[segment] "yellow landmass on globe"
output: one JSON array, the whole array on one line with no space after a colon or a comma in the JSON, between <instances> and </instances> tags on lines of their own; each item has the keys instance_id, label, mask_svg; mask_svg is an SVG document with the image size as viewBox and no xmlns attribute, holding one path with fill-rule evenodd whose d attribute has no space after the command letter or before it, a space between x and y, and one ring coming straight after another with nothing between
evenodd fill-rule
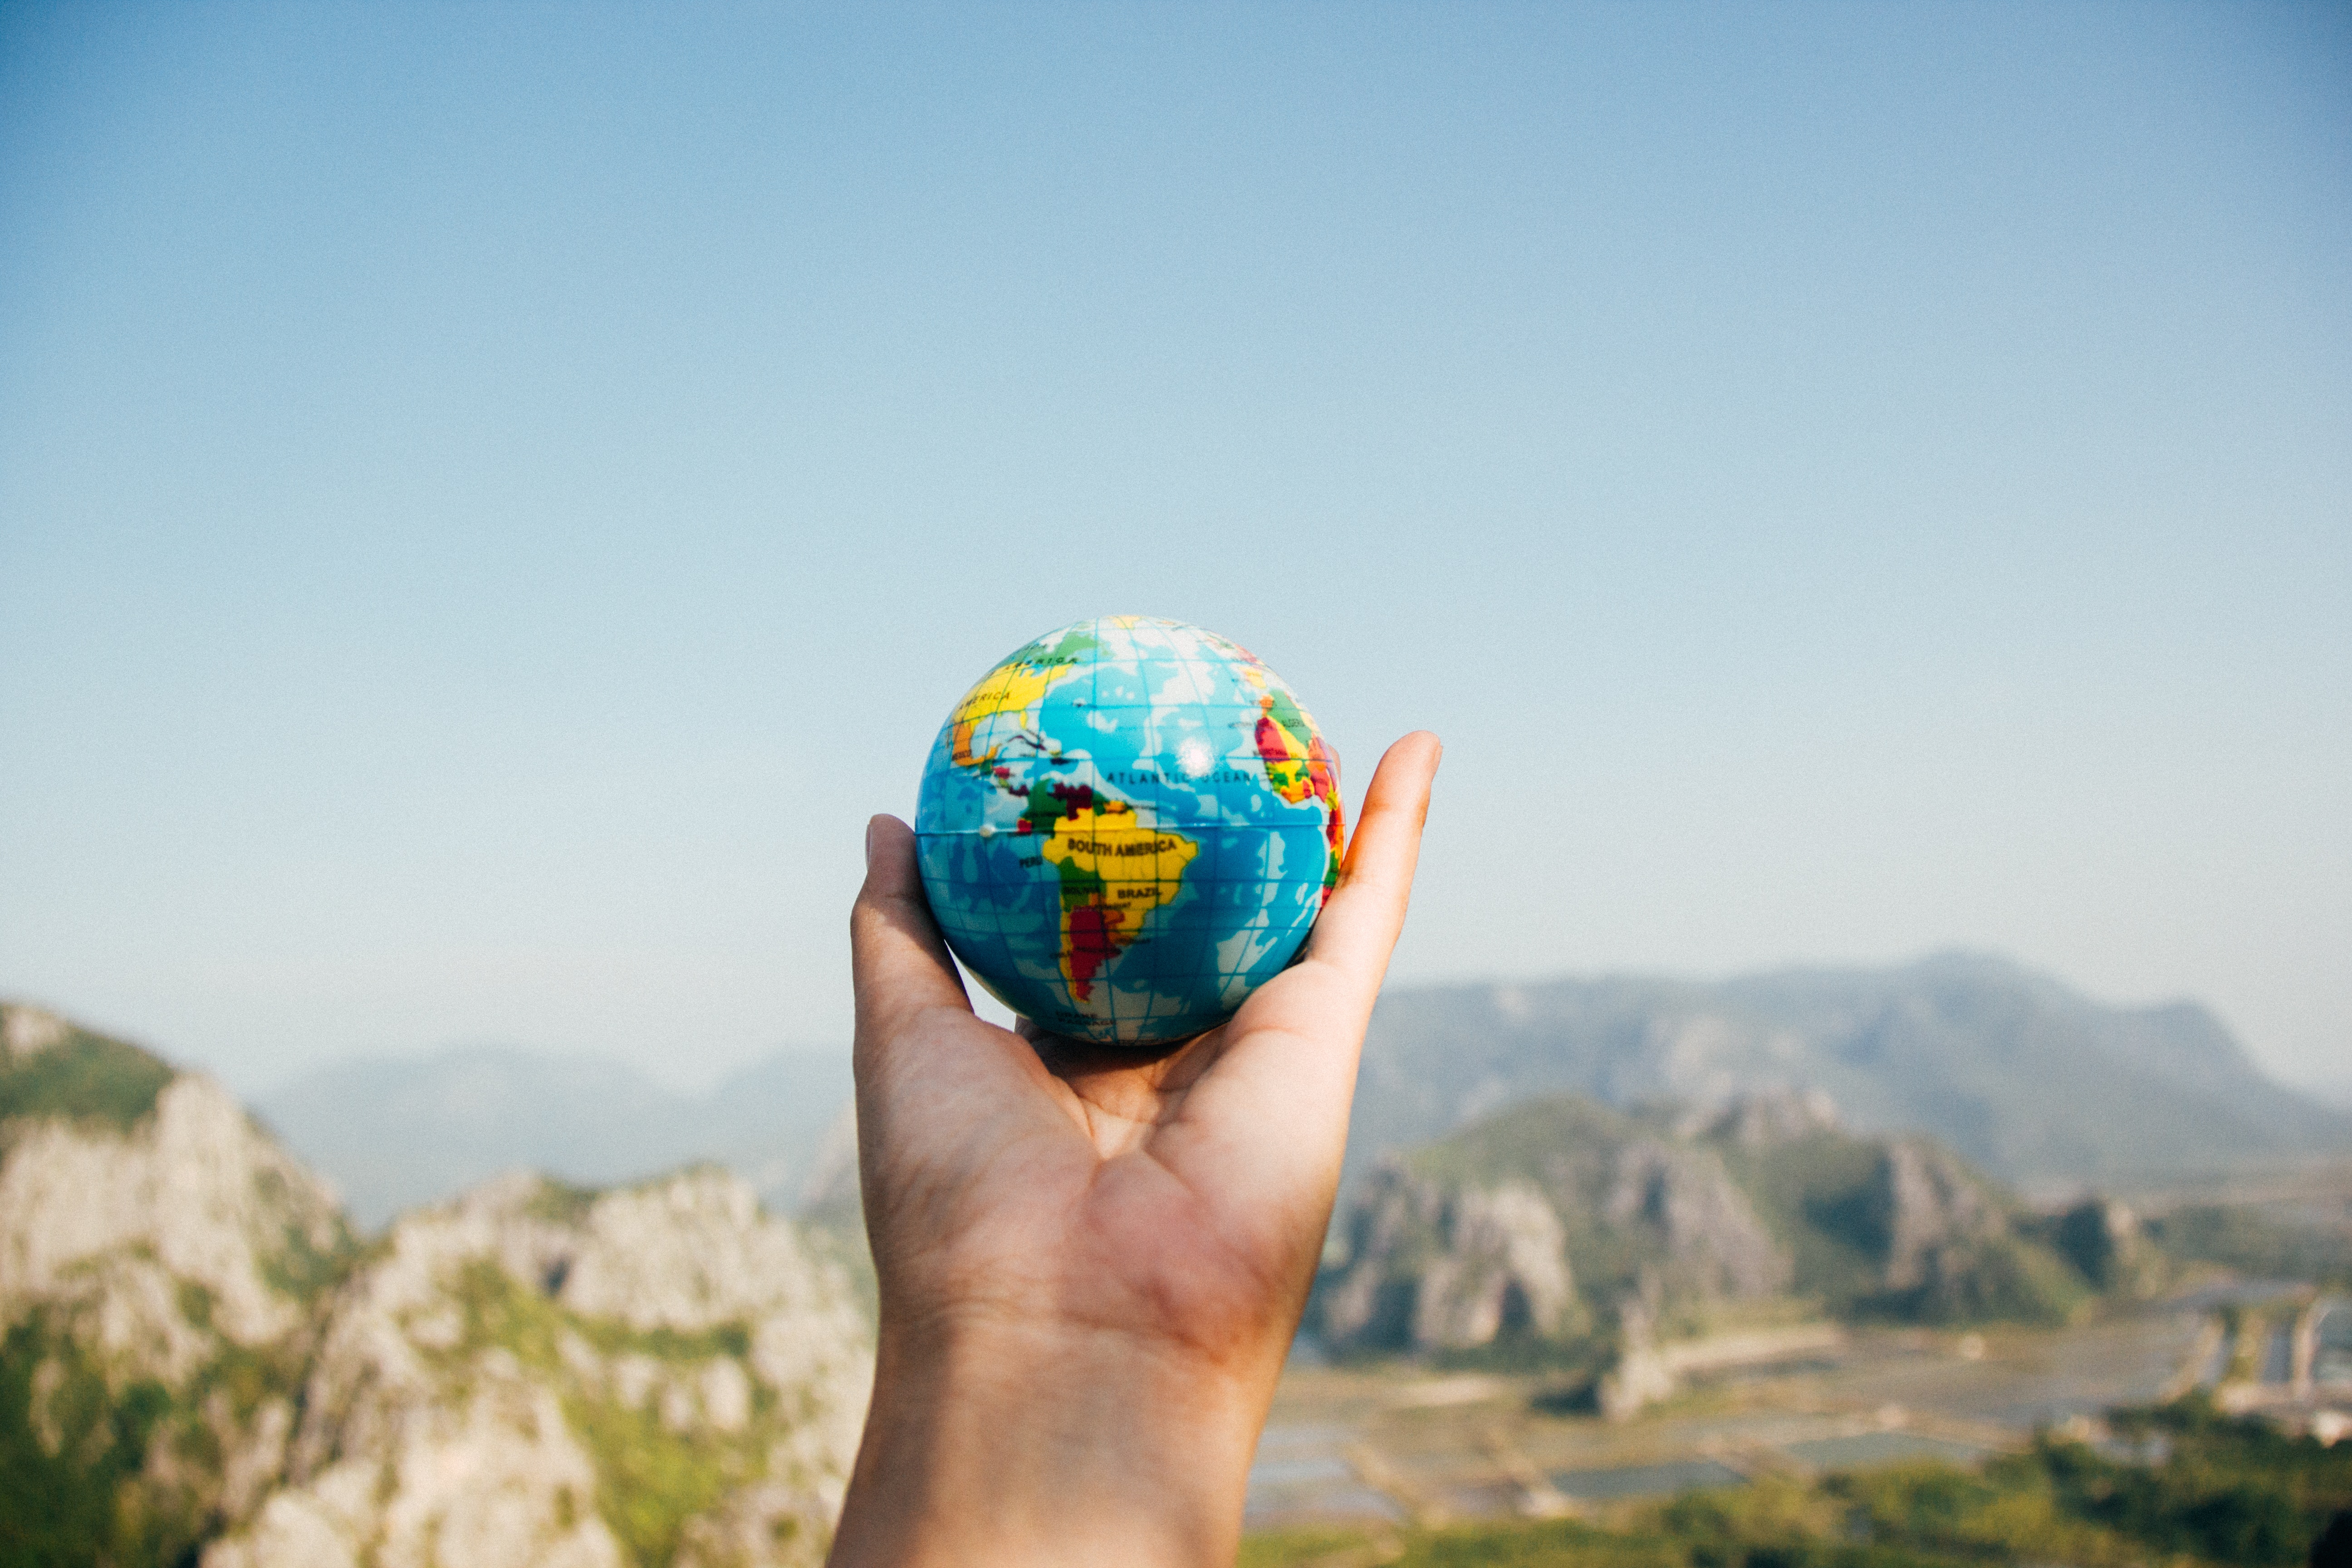
<instances>
[{"instance_id":1,"label":"yellow landmass on globe","mask_svg":"<svg viewBox=\"0 0 2352 1568\"><path fill-rule=\"evenodd\" d=\"M1139 824L1132 806L1121 802L1103 801L1062 815L1042 847L1043 857L1060 870L1062 882L1061 967L1076 1001L1090 1001L1092 982L1107 963L1134 942L1147 916L1176 898L1186 868L1198 853L1199 843L1180 834Z\"/></svg>"},{"instance_id":2,"label":"yellow landmass on globe","mask_svg":"<svg viewBox=\"0 0 2352 1568\"><path fill-rule=\"evenodd\" d=\"M1035 663L1017 658L994 668L968 692L951 714L951 759L956 766L981 767L992 763L1002 749L1000 743L977 755L972 749L980 727L988 721L1006 714L1021 715L1037 708L1053 687L1085 668L1073 658Z\"/></svg>"}]
</instances>

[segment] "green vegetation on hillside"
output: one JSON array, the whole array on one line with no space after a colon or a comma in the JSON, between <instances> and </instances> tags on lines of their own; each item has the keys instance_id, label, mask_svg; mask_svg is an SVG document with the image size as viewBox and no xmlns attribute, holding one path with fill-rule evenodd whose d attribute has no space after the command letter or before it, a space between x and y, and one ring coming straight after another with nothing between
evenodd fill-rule
<instances>
[{"instance_id":1,"label":"green vegetation on hillside","mask_svg":"<svg viewBox=\"0 0 2352 1568\"><path fill-rule=\"evenodd\" d=\"M2222 1418L2200 1396L2168 1406L2115 1413L2109 1424L2125 1445L2164 1453L2160 1464L2136 1464L2105 1456L2086 1445L2045 1436L2026 1452L1994 1459L1979 1473L1931 1462L1824 1478L1812 1483L1776 1479L1622 1511L1613 1527L1577 1521L1491 1524L1404 1531L1314 1530L1267 1533L1244 1542L1240 1568L1289 1568L1315 1562L1375 1561L1402 1568L1975 1568L1996 1563L2063 1563L2102 1568L2156 1562L2254 1568L2298 1568L2333 1516L2352 1507L2352 1447L2287 1437L2260 1418Z\"/></svg>"},{"instance_id":2,"label":"green vegetation on hillside","mask_svg":"<svg viewBox=\"0 0 2352 1568\"><path fill-rule=\"evenodd\" d=\"M1646 1226L1604 1215L1604 1196L1619 1151L1645 1136L1671 1136L1651 1119L1620 1112L1581 1097L1553 1097L1510 1108L1407 1156L1416 1173L1464 1185L1486 1185L1507 1180L1530 1181L1550 1196L1566 1238L1566 1251L1587 1310L1575 1321L1580 1328L1603 1321L1608 1308L1660 1262L1656 1239Z\"/></svg>"},{"instance_id":3,"label":"green vegetation on hillside","mask_svg":"<svg viewBox=\"0 0 2352 1568\"><path fill-rule=\"evenodd\" d=\"M1877 1184L1885 1142L1826 1131L1754 1152L1727 1140L1716 1140L1727 1165L1794 1258L1795 1293L1818 1301L1831 1315L1930 1322L2002 1321L2048 1324L2066 1321L2093 1294L2093 1286L2048 1246L2019 1226L2020 1206L2012 1196L1990 1180L1969 1173L1979 1196L2001 1215L2004 1233L1968 1238L1969 1266L1945 1279L1902 1289L1887 1289L1880 1278L1889 1247L1891 1217Z\"/></svg>"},{"instance_id":4,"label":"green vegetation on hillside","mask_svg":"<svg viewBox=\"0 0 2352 1568\"><path fill-rule=\"evenodd\" d=\"M298 1400L304 1369L299 1346L249 1347L224 1340L177 1391L150 1377L113 1383L90 1352L90 1331L37 1309L11 1326L0 1346L0 1568L63 1568L98 1563L121 1568L173 1568L193 1562L196 1545L219 1527L216 1493L205 1483L224 1470L222 1426L248 1430L266 1402ZM177 1303L184 1321L201 1331L210 1327L216 1303L204 1286L182 1281Z\"/></svg>"},{"instance_id":5,"label":"green vegetation on hillside","mask_svg":"<svg viewBox=\"0 0 2352 1568\"><path fill-rule=\"evenodd\" d=\"M0 1342L0 1568L85 1568L95 1562L122 1564L172 1563L192 1549L199 1536L194 1520L160 1517L146 1504L147 1491L133 1483L142 1468L152 1434L171 1410L171 1394L160 1383L140 1382L114 1392L72 1335L56 1332L38 1312L13 1325Z\"/></svg>"},{"instance_id":6,"label":"green vegetation on hillside","mask_svg":"<svg viewBox=\"0 0 2352 1568\"><path fill-rule=\"evenodd\" d=\"M749 1331L742 1324L726 1323L695 1334L663 1329L643 1331L568 1311L545 1294L529 1288L491 1259L478 1258L466 1264L456 1281L466 1329L458 1343L435 1358L461 1379L470 1375L479 1351L495 1346L559 1387L567 1422L583 1441L597 1470L597 1496L579 1503L596 1508L635 1568L667 1568L677 1555L687 1521L712 1507L729 1489L761 1473L765 1438L756 1423L732 1434L703 1423L682 1429L664 1420L652 1404L625 1402L603 1385L584 1380L569 1365L561 1347L569 1334L607 1354L633 1353L670 1364L691 1364L714 1354L743 1355L749 1348ZM753 1389L753 1415L764 1415L773 1408L772 1391ZM558 1199L577 1191L551 1184Z\"/></svg>"},{"instance_id":7,"label":"green vegetation on hillside","mask_svg":"<svg viewBox=\"0 0 2352 1568\"><path fill-rule=\"evenodd\" d=\"M279 1226L279 1246L257 1255L256 1261L263 1283L308 1306L316 1304L328 1292L349 1277L364 1250L341 1213L335 1214L326 1246L320 1246L307 1227L289 1219ZM256 1192L266 1208L286 1214L285 1179L278 1172L264 1170L255 1177Z\"/></svg>"},{"instance_id":8,"label":"green vegetation on hillside","mask_svg":"<svg viewBox=\"0 0 2352 1568\"><path fill-rule=\"evenodd\" d=\"M536 1194L528 1205L528 1212L535 1217L554 1225L572 1226L583 1222L603 1190L596 1187L568 1183L553 1177L541 1175Z\"/></svg>"},{"instance_id":9,"label":"green vegetation on hillside","mask_svg":"<svg viewBox=\"0 0 2352 1568\"><path fill-rule=\"evenodd\" d=\"M174 1076L173 1068L140 1047L75 1027L62 1040L23 1057L0 1057L0 1119L54 1116L101 1123L127 1131L152 1112L160 1093Z\"/></svg>"},{"instance_id":10,"label":"green vegetation on hillside","mask_svg":"<svg viewBox=\"0 0 2352 1568\"><path fill-rule=\"evenodd\" d=\"M1794 1255L1796 1294L1818 1302L1831 1315L1930 1322L2000 1321L2051 1324L2074 1318L2100 1287L2074 1266L2006 1187L1953 1159L1952 1169L1996 1220L1984 1233L1950 1238L1964 1250L1965 1265L1913 1288L1892 1289L1884 1282L1882 1268L1894 1242L1895 1217L1880 1181L1890 1142L1830 1130L1752 1151L1723 1136L1712 1141L1760 1213Z\"/></svg>"},{"instance_id":11,"label":"green vegetation on hillside","mask_svg":"<svg viewBox=\"0 0 2352 1568\"><path fill-rule=\"evenodd\" d=\"M1873 1204L1871 1189L1883 1155L1878 1146L1834 1132L1825 1131L1753 1153L1734 1146L1723 1150L1726 1164L1748 1193L1764 1221L1791 1247L1797 1289L1822 1299L1833 1311L1876 1295L1885 1244L1885 1219Z\"/></svg>"},{"instance_id":12,"label":"green vegetation on hillside","mask_svg":"<svg viewBox=\"0 0 2352 1568\"><path fill-rule=\"evenodd\" d=\"M1742 1102L1702 1131L1671 1106L1622 1112L1580 1096L1550 1096L1510 1107L1396 1160L1368 1182L1339 1221L1345 1257L1320 1279L1309 1321L1343 1358L1417 1352L1449 1365L1601 1370L1619 1333L1622 1302L1639 1298L1651 1331L1663 1340L1811 1315L1943 1324L2000 1321L2050 1325L2072 1321L2105 1292L2062 1244L2058 1223L2032 1215L2008 1190L1925 1138L1858 1137L1823 1124L1823 1113L1791 1096ZM1543 1330L1524 1311L1500 1310L1498 1326L1476 1343L1429 1342L1430 1291L1461 1290L1465 1280L1523 1303L1549 1289ZM1526 1260L1556 1246L1564 1257L1574 1301L1558 1306L1559 1287ZM2091 1248L2084 1257L2114 1277L2111 1294L2127 1298L2141 1288L2140 1274ZM1517 1191L1517 1208L1496 1210L1494 1194Z\"/></svg>"}]
</instances>

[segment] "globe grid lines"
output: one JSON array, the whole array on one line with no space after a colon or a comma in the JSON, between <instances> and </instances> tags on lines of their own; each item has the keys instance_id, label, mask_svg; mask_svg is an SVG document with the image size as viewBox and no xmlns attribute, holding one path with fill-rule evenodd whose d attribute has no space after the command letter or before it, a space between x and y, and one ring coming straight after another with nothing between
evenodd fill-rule
<instances>
[{"instance_id":1,"label":"globe grid lines","mask_svg":"<svg viewBox=\"0 0 2352 1568\"><path fill-rule=\"evenodd\" d=\"M1223 638L1166 622L1083 622L1025 645L965 694L934 743L917 818L924 873L944 937L992 994L1053 1029L1095 1037L1170 1037L1208 1026L1296 957L1320 910L1336 826L1336 758L1288 686ZM1057 680L1040 673L1084 661ZM1121 859L1148 843L1144 861Z\"/></svg>"}]
</instances>

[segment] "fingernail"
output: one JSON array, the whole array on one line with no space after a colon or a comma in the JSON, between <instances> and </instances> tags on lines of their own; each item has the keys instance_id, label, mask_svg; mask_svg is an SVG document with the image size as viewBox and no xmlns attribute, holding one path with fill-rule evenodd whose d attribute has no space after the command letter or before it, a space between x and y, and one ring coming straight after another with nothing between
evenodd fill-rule
<instances>
[{"instance_id":1,"label":"fingernail","mask_svg":"<svg viewBox=\"0 0 2352 1568\"><path fill-rule=\"evenodd\" d=\"M865 834L865 858L866 868L870 872L874 853L874 826L870 819Z\"/></svg>"}]
</instances>

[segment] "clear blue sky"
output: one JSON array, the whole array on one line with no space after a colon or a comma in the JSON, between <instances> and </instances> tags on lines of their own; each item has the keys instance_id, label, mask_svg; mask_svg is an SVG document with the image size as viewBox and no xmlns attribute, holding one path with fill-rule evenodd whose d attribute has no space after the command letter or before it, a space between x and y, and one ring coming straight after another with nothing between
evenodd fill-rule
<instances>
[{"instance_id":1,"label":"clear blue sky","mask_svg":"<svg viewBox=\"0 0 2352 1568\"><path fill-rule=\"evenodd\" d=\"M1081 615L1134 611L1192 619L1255 647L1315 707L1360 787L1387 740L1425 724L1450 747L1400 980L1884 961L1952 944L2004 951L2113 1000L2207 999L2276 1071L2310 1079L2352 1063L2352 32L2342 5L263 6L0 7L0 985L131 1032L252 1089L328 1058L492 1040L614 1055L688 1083L782 1043L846 1037L844 920L867 811L910 808L920 757L950 701L999 654Z\"/></svg>"}]
</instances>

